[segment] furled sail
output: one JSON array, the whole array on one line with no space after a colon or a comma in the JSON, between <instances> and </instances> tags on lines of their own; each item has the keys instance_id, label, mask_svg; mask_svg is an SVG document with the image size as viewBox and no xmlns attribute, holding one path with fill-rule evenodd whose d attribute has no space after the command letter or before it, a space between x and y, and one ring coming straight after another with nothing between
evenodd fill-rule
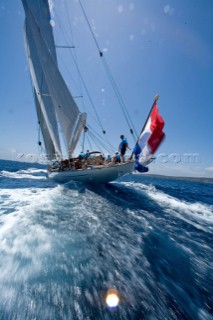
<instances>
[{"instance_id":1,"label":"furled sail","mask_svg":"<svg viewBox=\"0 0 213 320\"><path fill-rule=\"evenodd\" d=\"M79 138L79 136L85 125L86 114L81 114L58 68L57 64L52 31L52 28L50 24L50 16L48 0L22 0L23 5L25 10L27 30L30 36L31 42L34 47L33 54L35 51L35 59L31 59L32 65L31 69L34 70L34 74L36 75L37 65L42 71L43 80L39 79L43 84L43 90L40 90L36 84L38 81L37 75L33 81L38 96L40 93L40 98L38 97L50 135L53 141L57 139L53 139L52 134L54 132L50 118L46 117L46 107L43 108L44 103L40 103L50 98L53 105L53 113L56 112L63 132L69 154L72 154L75 148ZM44 88L44 84L46 84L46 88Z\"/></svg>"}]
</instances>

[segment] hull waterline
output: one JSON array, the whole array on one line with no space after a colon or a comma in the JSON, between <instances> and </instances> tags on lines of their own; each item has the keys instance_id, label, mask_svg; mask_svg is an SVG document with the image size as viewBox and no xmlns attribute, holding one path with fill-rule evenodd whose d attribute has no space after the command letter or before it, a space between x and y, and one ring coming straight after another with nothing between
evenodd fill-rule
<instances>
[{"instance_id":1,"label":"hull waterline","mask_svg":"<svg viewBox=\"0 0 213 320\"><path fill-rule=\"evenodd\" d=\"M81 169L77 170L60 171L54 172L48 172L47 177L50 179L55 181L59 183L66 183L70 181L78 181L90 183L106 183L115 180L120 177L132 172L134 168L133 167L133 162L128 162L126 163L118 164L110 166L98 166L94 168Z\"/></svg>"}]
</instances>

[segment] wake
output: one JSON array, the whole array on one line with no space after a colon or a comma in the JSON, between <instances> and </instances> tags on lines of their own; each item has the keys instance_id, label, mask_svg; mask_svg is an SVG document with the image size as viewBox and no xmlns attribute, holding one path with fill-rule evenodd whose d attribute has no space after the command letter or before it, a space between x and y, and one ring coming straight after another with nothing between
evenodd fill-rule
<instances>
[{"instance_id":1,"label":"wake","mask_svg":"<svg viewBox=\"0 0 213 320\"><path fill-rule=\"evenodd\" d=\"M45 178L45 174L46 170L40 169L35 169L31 168L33 169L21 170L15 172L7 171L1 171L0 176L7 178L18 179L38 179Z\"/></svg>"},{"instance_id":2,"label":"wake","mask_svg":"<svg viewBox=\"0 0 213 320\"><path fill-rule=\"evenodd\" d=\"M202 220L211 224L213 223L213 206L205 204L198 202L191 203L177 198L158 190L155 186L132 182L121 182L119 183L115 183L116 186L120 186L130 189L128 190L133 190L140 194L140 193L147 196L149 198L162 208L164 211L169 213L169 214L177 216L182 219L185 219L186 216L189 216L194 219L198 220Z\"/></svg>"}]
</instances>

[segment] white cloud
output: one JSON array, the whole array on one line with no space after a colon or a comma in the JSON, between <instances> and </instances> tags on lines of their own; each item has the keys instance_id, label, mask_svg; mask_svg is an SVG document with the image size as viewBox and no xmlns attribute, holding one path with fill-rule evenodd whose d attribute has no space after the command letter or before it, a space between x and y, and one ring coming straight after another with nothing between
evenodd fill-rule
<instances>
[{"instance_id":1,"label":"white cloud","mask_svg":"<svg viewBox=\"0 0 213 320\"><path fill-rule=\"evenodd\" d=\"M209 171L213 171L213 167L206 167L205 170Z\"/></svg>"}]
</instances>

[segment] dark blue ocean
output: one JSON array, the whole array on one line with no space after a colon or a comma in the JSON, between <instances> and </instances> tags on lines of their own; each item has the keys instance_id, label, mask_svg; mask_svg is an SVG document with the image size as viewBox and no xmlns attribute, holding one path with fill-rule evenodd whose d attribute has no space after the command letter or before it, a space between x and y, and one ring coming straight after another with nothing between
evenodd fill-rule
<instances>
[{"instance_id":1,"label":"dark blue ocean","mask_svg":"<svg viewBox=\"0 0 213 320\"><path fill-rule=\"evenodd\" d=\"M78 183L59 185L46 179L44 166L36 164L7 161L0 161L0 320L80 319L84 320L119 319L133 320L148 319L185 319L213 319L213 184L193 181L133 174L113 183L103 186L88 186ZM106 294L109 289L115 289L119 298L119 306L111 308L106 304Z\"/></svg>"}]
</instances>

